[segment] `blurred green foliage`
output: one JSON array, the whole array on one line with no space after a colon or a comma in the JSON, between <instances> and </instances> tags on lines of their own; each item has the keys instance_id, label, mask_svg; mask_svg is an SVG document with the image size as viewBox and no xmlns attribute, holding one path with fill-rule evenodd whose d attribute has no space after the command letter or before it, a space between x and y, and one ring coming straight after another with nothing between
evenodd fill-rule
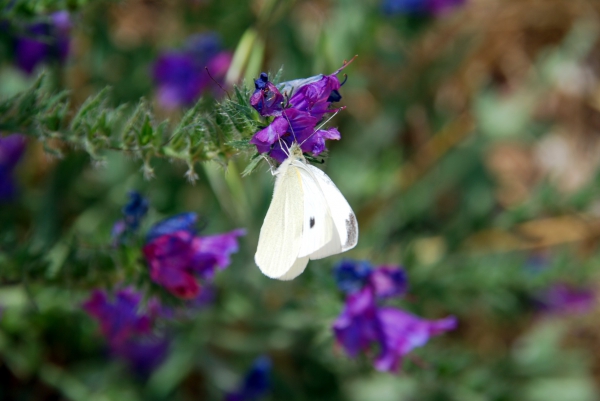
<instances>
[{"instance_id":1,"label":"blurred green foliage","mask_svg":"<svg viewBox=\"0 0 600 401\"><path fill-rule=\"evenodd\" d=\"M14 67L10 41L1 33L0 130L30 135L27 152L16 172L20 192L16 202L0 204L0 399L13 400L218 400L240 380L244 370L257 355L267 353L273 361L271 400L329 400L592 401L599 398L599 308L595 305L581 314L540 312L535 300L548 287L561 282L594 289L598 288L600 145L597 134L600 118L600 7L593 1L554 1L552 6L533 0L474 0L441 15L386 15L379 1L122 1L34 1L2 2L2 19L29 21L53 11L69 9L73 20L71 55L65 65L50 64L29 77ZM253 260L258 234L272 194L273 178L247 141L263 122L248 104L252 81L261 71L281 72L281 81L332 72L357 53L359 57L345 71L349 81L341 88L343 110L328 125L338 126L343 140L328 144L330 152L323 167L356 211L361 231L358 246L346 254L311 262L305 273L292 282L276 282L261 275ZM132 284L172 306L182 303L151 282L140 252L141 240L120 248L112 247L110 232L132 188L150 198L151 210L141 232L163 217L194 210L207 220L205 234L243 227L249 231L230 267L216 276L217 297L213 305L167 327L173 341L167 360L147 378L141 380L123 362L108 357L96 323L80 309L92 289ZM336 347L330 325L344 305L330 272L334 263L345 257L405 266L409 279L409 297L396 305L429 319L455 314L459 319L458 330L434 339L406 360L401 375L375 372L367 356L352 360ZM150 66L161 51L179 46L189 34L216 30L235 55L230 77L238 85L218 100L206 96L189 110L165 111L156 106ZM240 175L254 159L254 174Z\"/></svg>"}]
</instances>

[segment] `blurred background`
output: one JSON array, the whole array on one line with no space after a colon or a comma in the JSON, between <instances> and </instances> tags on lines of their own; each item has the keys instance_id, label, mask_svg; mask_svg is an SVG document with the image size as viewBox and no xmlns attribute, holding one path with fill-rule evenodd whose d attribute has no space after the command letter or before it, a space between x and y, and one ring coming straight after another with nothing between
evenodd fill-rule
<instances>
[{"instance_id":1,"label":"blurred background","mask_svg":"<svg viewBox=\"0 0 600 401\"><path fill-rule=\"evenodd\" d=\"M322 166L355 210L361 232L357 247L349 252L309 263L307 270L292 282L279 282L263 276L253 262L259 232L272 195L273 178L264 162L249 176L241 177L255 149L239 150L220 163L212 161L196 166L198 180L192 185L186 177L187 165L157 158L152 160L153 179L139 161L122 151L105 151L102 163L92 162L89 155L58 140L52 144L65 155L59 159L48 153L36 138L29 138L18 163L1 159L0 177L12 185L0 206L0 399L13 400L221 400L239 384L257 356L267 355L271 362L268 388L260 400L460 400L589 401L600 399L600 312L596 294L600 281L600 3L592 0L263 0L241 1L182 0L78 1L57 2L4 1L0 29L0 96L5 99L30 87L43 70L53 89L68 89L71 109L109 85L112 105L128 107L146 97L157 117L175 125L200 96L224 102L234 83L254 90L253 80L263 71L282 81L332 73L355 55L359 56L342 72L349 77L340 90L344 109L327 124L339 128L341 141L328 141L329 152ZM151 283L141 253L142 237L120 247L113 246L112 230L132 189L149 199L149 211L140 228L141 232L165 217L190 210L199 214L205 236L244 227L247 231L229 267L215 276L211 299L155 326L170 341L159 362L142 373L109 351L98 324L82 307L94 289L108 290L129 285L175 309L184 303ZM408 295L393 304L427 319L456 315L459 326L409 354L399 374L375 371L370 354L350 359L336 343L330 326L344 306L344 296L336 287L331 268L344 258L367 260L376 265L402 265L408 274ZM196 74L207 64L215 81ZM4 136L15 132L0 124Z\"/></svg>"}]
</instances>

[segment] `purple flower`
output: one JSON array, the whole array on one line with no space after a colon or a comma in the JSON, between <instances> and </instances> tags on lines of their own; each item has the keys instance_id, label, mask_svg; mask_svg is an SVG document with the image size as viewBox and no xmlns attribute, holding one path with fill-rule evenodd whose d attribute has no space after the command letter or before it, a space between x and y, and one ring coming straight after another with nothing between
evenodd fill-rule
<instances>
[{"instance_id":1,"label":"purple flower","mask_svg":"<svg viewBox=\"0 0 600 401\"><path fill-rule=\"evenodd\" d=\"M225 397L226 401L254 401L259 399L267 394L270 388L270 382L269 377L271 369L271 362L269 358L264 356L258 358L253 362L252 366L246 375L242 383L236 391L228 394Z\"/></svg>"},{"instance_id":2,"label":"purple flower","mask_svg":"<svg viewBox=\"0 0 600 401\"><path fill-rule=\"evenodd\" d=\"M382 4L382 9L385 14L390 15L400 14L411 15L432 15L436 16L447 12L463 4L466 0L384 0Z\"/></svg>"},{"instance_id":3,"label":"purple flower","mask_svg":"<svg viewBox=\"0 0 600 401\"><path fill-rule=\"evenodd\" d=\"M153 333L152 327L156 314L158 301L154 299L149 301L154 305L149 312L143 313L140 309L141 295L130 288L126 288L117 292L112 301L105 291L97 290L93 291L91 297L83 305L83 309L90 315L98 320L100 324L100 331L107 340L111 353L127 361L135 371L141 374L147 374L153 369L160 364L166 355L168 347L168 340L157 336Z\"/></svg>"},{"instance_id":4,"label":"purple flower","mask_svg":"<svg viewBox=\"0 0 600 401\"><path fill-rule=\"evenodd\" d=\"M334 272L339 288L348 293L344 309L332 326L337 341L351 357L355 357L361 352L367 352L376 345L380 351L374 362L375 368L382 371L397 371L404 356L416 347L426 344L430 337L455 328L457 323L456 318L451 316L444 319L428 321L396 308L382 307L377 303L389 298L402 295L406 292L407 280L404 270L396 267L386 266L371 268L368 262L360 262L344 261L337 266Z\"/></svg>"},{"instance_id":5,"label":"purple flower","mask_svg":"<svg viewBox=\"0 0 600 401\"><path fill-rule=\"evenodd\" d=\"M178 51L168 51L159 56L153 67L153 76L157 87L159 104L168 109L173 109L193 104L208 87L212 81L206 70L206 67L215 80L220 81L224 79L231 62L232 56L230 52L220 50L220 41L217 34L207 34L205 35L193 35L187 41L183 49Z\"/></svg>"},{"instance_id":6,"label":"purple flower","mask_svg":"<svg viewBox=\"0 0 600 401\"><path fill-rule=\"evenodd\" d=\"M341 96L338 91L342 85L336 75L348 65L346 64L332 74L323 76L319 79L301 86L295 90L289 101L291 107L307 112L313 116L321 119L325 113L336 111L329 109L331 103L341 101Z\"/></svg>"},{"instance_id":7,"label":"purple flower","mask_svg":"<svg viewBox=\"0 0 600 401\"><path fill-rule=\"evenodd\" d=\"M288 149L293 142L298 142L303 152L311 153L316 156L326 150L325 140L338 140L342 137L336 128L316 130L316 126L326 113L336 112L330 108L331 103L339 101L341 97L338 91L341 85L336 75L350 63L345 63L343 67L330 75L321 75L305 79L285 82L280 85L281 91L268 81L268 75L263 72L255 82L256 89L250 99L251 105L263 116L275 116L272 122L253 136L249 143L255 144L259 153L266 153L279 162L283 162L287 157ZM284 96L291 96L284 108Z\"/></svg>"},{"instance_id":8,"label":"purple flower","mask_svg":"<svg viewBox=\"0 0 600 401\"><path fill-rule=\"evenodd\" d=\"M385 345L383 341L383 333L381 323L378 318L378 311L373 291L371 287L365 287L361 291L350 294L347 296L345 308L333 324L333 328L337 341L351 357L356 357L360 351L366 351L370 348L372 343L378 343Z\"/></svg>"},{"instance_id":9,"label":"purple flower","mask_svg":"<svg viewBox=\"0 0 600 401\"><path fill-rule=\"evenodd\" d=\"M39 64L55 60L62 62L66 59L69 51L69 36L71 25L69 14L65 11L60 11L50 15L47 21L35 23L25 28L25 34L16 38L14 42L16 61L19 68L28 74L31 74Z\"/></svg>"},{"instance_id":10,"label":"purple flower","mask_svg":"<svg viewBox=\"0 0 600 401\"><path fill-rule=\"evenodd\" d=\"M382 299L391 297L404 295L407 288L407 279L406 272L401 268L394 266L382 266L372 270L372 272L368 278L368 283L373 289L377 298Z\"/></svg>"},{"instance_id":11,"label":"purple flower","mask_svg":"<svg viewBox=\"0 0 600 401\"><path fill-rule=\"evenodd\" d=\"M204 78L204 72L201 65L190 55L184 53L174 52L168 52L161 55L156 62L154 66L154 79L158 87L158 101L164 108L173 109L183 106L189 106L195 102L206 85L208 77Z\"/></svg>"},{"instance_id":12,"label":"purple flower","mask_svg":"<svg viewBox=\"0 0 600 401\"><path fill-rule=\"evenodd\" d=\"M260 74L259 78L255 80L255 91L250 99L250 104L258 111L261 116L274 116L281 115L284 98L277 88L268 79L268 75L264 72Z\"/></svg>"},{"instance_id":13,"label":"purple flower","mask_svg":"<svg viewBox=\"0 0 600 401\"><path fill-rule=\"evenodd\" d=\"M212 279L217 268L223 269L230 264L230 254L237 251L238 247L237 237L244 235L246 231L239 229L223 234L208 236L197 236L193 227L197 217L194 213L185 213L160 222L150 230L147 243L142 250L149 265L151 278L156 282L178 297L185 299L194 299L200 294L201 288L197 278Z\"/></svg>"},{"instance_id":14,"label":"purple flower","mask_svg":"<svg viewBox=\"0 0 600 401\"><path fill-rule=\"evenodd\" d=\"M21 157L25 149L26 141L24 136L17 134L12 134L5 137L0 137L0 201L9 200L14 197L16 190L12 177L12 173L17 163Z\"/></svg>"},{"instance_id":15,"label":"purple flower","mask_svg":"<svg viewBox=\"0 0 600 401\"><path fill-rule=\"evenodd\" d=\"M99 320L101 331L111 345L118 346L133 336L145 334L149 334L151 330L151 321L150 317L139 313L139 306L141 299L141 294L134 292L130 287L117 292L114 301L111 301L105 291L97 290L93 291L91 298L83 304L83 308L92 316Z\"/></svg>"},{"instance_id":16,"label":"purple flower","mask_svg":"<svg viewBox=\"0 0 600 401\"><path fill-rule=\"evenodd\" d=\"M423 319L396 308L386 307L378 310L378 319L383 333L383 337L380 341L381 351L374 364L375 368L381 371L389 371L396 372L399 368L403 357L415 348L425 345L431 337L438 335L450 330L454 330L457 325L457 319L453 316L449 316L445 318L437 320L429 320Z\"/></svg>"},{"instance_id":17,"label":"purple flower","mask_svg":"<svg viewBox=\"0 0 600 401\"><path fill-rule=\"evenodd\" d=\"M257 132L249 142L255 144L259 153L266 153L279 162L283 162L287 158L288 150L292 143L296 142L300 144L303 151L308 151L312 150L307 146L307 140L312 135L318 119L306 113L293 108L283 110L282 115L275 118L272 123L265 128Z\"/></svg>"},{"instance_id":18,"label":"purple flower","mask_svg":"<svg viewBox=\"0 0 600 401\"><path fill-rule=\"evenodd\" d=\"M213 285L209 283L203 287L199 295L196 297L186 301L187 311L195 311L203 309L208 306L214 303L216 296L216 289Z\"/></svg>"},{"instance_id":19,"label":"purple flower","mask_svg":"<svg viewBox=\"0 0 600 401\"><path fill-rule=\"evenodd\" d=\"M160 365L167 355L169 347L169 339L153 336L144 336L146 337L131 339L117 346L112 347L111 351L115 355L127 361L134 371L143 376L149 375L156 367Z\"/></svg>"},{"instance_id":20,"label":"purple flower","mask_svg":"<svg viewBox=\"0 0 600 401\"><path fill-rule=\"evenodd\" d=\"M541 309L548 312L557 313L584 313L590 310L596 302L595 292L589 288L575 287L563 283L559 283L552 286L541 293L538 297L537 302Z\"/></svg>"},{"instance_id":21,"label":"purple flower","mask_svg":"<svg viewBox=\"0 0 600 401\"><path fill-rule=\"evenodd\" d=\"M125 235L127 227L124 221L123 220L119 220L114 223L114 224L111 231L111 237L112 237L114 241L113 245L115 246L122 242L123 236Z\"/></svg>"}]
</instances>

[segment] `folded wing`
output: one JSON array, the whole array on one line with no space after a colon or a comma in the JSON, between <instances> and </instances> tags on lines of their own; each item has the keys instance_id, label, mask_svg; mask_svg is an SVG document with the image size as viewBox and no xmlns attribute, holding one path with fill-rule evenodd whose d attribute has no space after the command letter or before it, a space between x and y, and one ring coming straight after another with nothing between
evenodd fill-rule
<instances>
[{"instance_id":1,"label":"folded wing","mask_svg":"<svg viewBox=\"0 0 600 401\"><path fill-rule=\"evenodd\" d=\"M284 164L278 170L273 197L260 232L257 250L255 256L255 262L265 275L272 278L280 279L285 276L294 266L294 270L299 270L301 266L297 262L298 256L302 243L303 232L304 198L301 176L297 168L288 168L289 164ZM307 259L300 272L305 268Z\"/></svg>"}]
</instances>

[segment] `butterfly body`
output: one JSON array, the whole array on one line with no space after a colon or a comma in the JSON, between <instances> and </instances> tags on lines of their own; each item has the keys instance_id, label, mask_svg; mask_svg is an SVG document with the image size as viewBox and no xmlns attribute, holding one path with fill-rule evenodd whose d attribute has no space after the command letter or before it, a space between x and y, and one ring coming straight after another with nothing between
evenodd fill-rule
<instances>
[{"instance_id":1,"label":"butterfly body","mask_svg":"<svg viewBox=\"0 0 600 401\"><path fill-rule=\"evenodd\" d=\"M291 280L303 272L309 260L319 259L351 249L356 245L358 238L358 227L355 215L347 202L335 185L324 172L307 163L299 146L295 142L290 149L288 158L279 166L275 173L276 178L273 198L261 229L255 261L263 273L269 277L282 280Z\"/></svg>"}]
</instances>

